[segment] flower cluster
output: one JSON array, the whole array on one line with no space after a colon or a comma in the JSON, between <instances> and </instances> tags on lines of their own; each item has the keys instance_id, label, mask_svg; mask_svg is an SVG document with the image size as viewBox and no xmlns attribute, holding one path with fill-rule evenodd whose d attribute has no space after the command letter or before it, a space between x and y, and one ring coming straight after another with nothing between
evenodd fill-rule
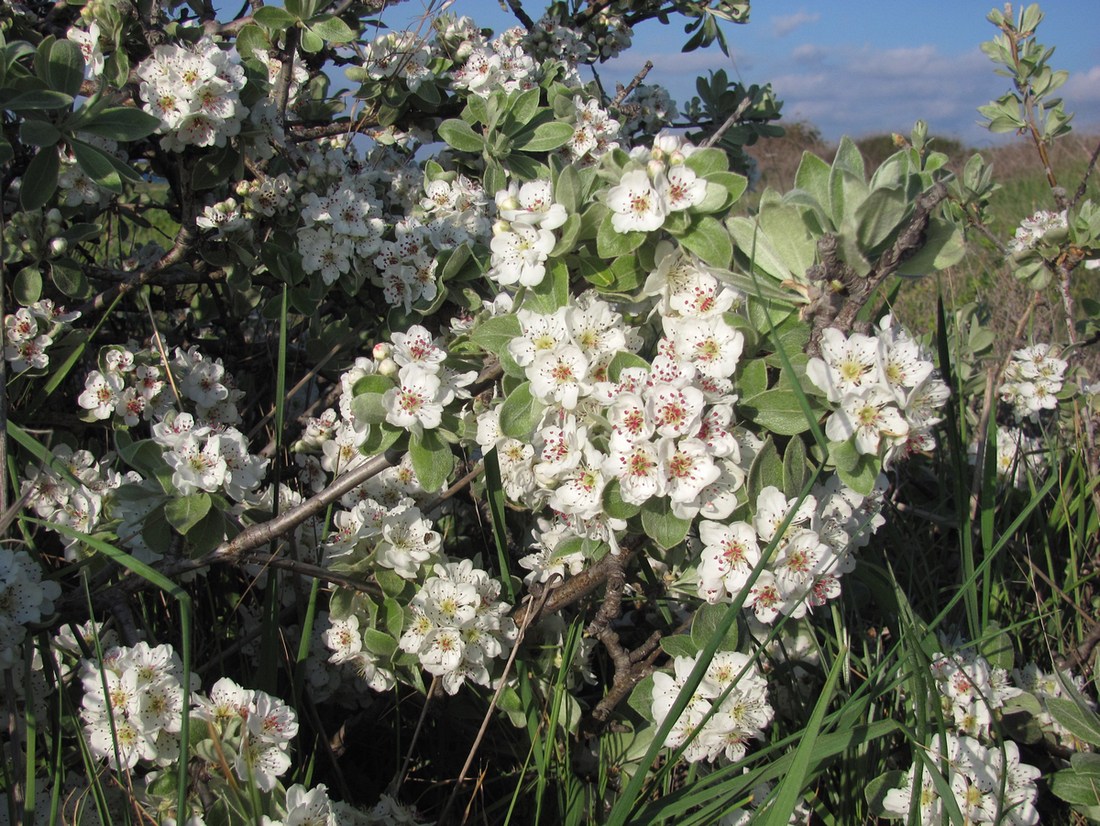
<instances>
[{"instance_id":1,"label":"flower cluster","mask_svg":"<svg viewBox=\"0 0 1100 826\"><path fill-rule=\"evenodd\" d=\"M479 685L490 686L489 660L506 655L518 633L514 621L505 615L509 608L507 603L499 601L500 584L485 571L475 568L470 560L435 565L435 575L428 578L410 603L411 618L398 644L401 650L418 656L424 669L440 679L448 694L455 694L467 678Z\"/></svg>"},{"instance_id":2,"label":"flower cluster","mask_svg":"<svg viewBox=\"0 0 1100 826\"><path fill-rule=\"evenodd\" d=\"M495 198L500 220L493 226L492 254L488 276L502 286L534 286L540 284L545 276L547 258L557 242L553 231L565 223L567 215L563 206L553 200L551 184L546 180L536 180L525 183L520 187L513 183L508 189L499 191Z\"/></svg>"},{"instance_id":3,"label":"flower cluster","mask_svg":"<svg viewBox=\"0 0 1100 826\"><path fill-rule=\"evenodd\" d=\"M301 216L302 224L296 233L303 267L308 272L319 272L326 285L332 284L342 275L351 271L353 259L371 257L381 250L384 227L381 205L375 192L376 176L369 174L347 176L333 184L322 196L310 191L305 197Z\"/></svg>"},{"instance_id":4,"label":"flower cluster","mask_svg":"<svg viewBox=\"0 0 1100 826\"><path fill-rule=\"evenodd\" d=\"M734 601L743 591L754 569L760 565L764 548L774 548L744 602L760 622L771 623L780 614L796 618L840 595L839 577L855 569L854 551L868 543L870 537L885 520L879 513L885 488L883 479L872 496L865 497L844 486L837 477L832 477L804 499L789 499L774 486L765 487L758 496L752 522L741 521L728 524L707 519L700 522L699 533L704 546L699 567L699 595L711 603ZM785 531L778 530L787 521Z\"/></svg>"},{"instance_id":5,"label":"flower cluster","mask_svg":"<svg viewBox=\"0 0 1100 826\"><path fill-rule=\"evenodd\" d=\"M48 299L43 299L4 317L4 357L11 365L12 370L16 372L45 369L50 363L47 351L57 338L62 333L80 316L80 312L66 312L63 308L57 307Z\"/></svg>"},{"instance_id":6,"label":"flower cluster","mask_svg":"<svg viewBox=\"0 0 1100 826\"><path fill-rule=\"evenodd\" d=\"M160 45L155 48L153 54L136 68L140 84L139 92L146 112L160 119L161 146L168 151L181 151L189 146L206 147L225 146L228 138L238 135L248 110L240 101L240 93L246 83L244 68L235 48L224 49L205 36L191 49L173 45Z\"/></svg>"},{"instance_id":7,"label":"flower cluster","mask_svg":"<svg viewBox=\"0 0 1100 826\"><path fill-rule=\"evenodd\" d=\"M1037 247L1048 233L1056 233L1067 229L1067 211L1055 212L1044 210L1039 210L1031 216L1023 220L1008 245L1009 252L1015 254L1025 253Z\"/></svg>"},{"instance_id":8,"label":"flower cluster","mask_svg":"<svg viewBox=\"0 0 1100 826\"><path fill-rule=\"evenodd\" d=\"M919 809L919 822L931 826L951 822L940 789L949 788L965 823L1008 823L1014 826L1031 826L1040 822L1035 803L1037 792L1035 781L1040 775L1039 769L1020 762L1018 746L1008 739L1000 746L986 747L974 738L947 734L945 750L939 737L933 737L927 748L928 760L916 762L909 770L902 786L888 790L883 801L886 813L895 817L908 817L911 809ZM933 779L931 766L941 775L939 784Z\"/></svg>"},{"instance_id":9,"label":"flower cluster","mask_svg":"<svg viewBox=\"0 0 1100 826\"><path fill-rule=\"evenodd\" d=\"M857 453L884 457L885 464L911 451L931 450L935 445L932 428L943 419L938 412L949 396L949 389L935 370L929 353L888 315L884 318L876 335L845 334L834 328L824 329L821 342L821 357L811 358L806 369L807 376L835 407L827 421L825 432L830 441L842 443L852 438Z\"/></svg>"},{"instance_id":10,"label":"flower cluster","mask_svg":"<svg viewBox=\"0 0 1100 826\"><path fill-rule=\"evenodd\" d=\"M183 668L178 656L169 645L150 646L141 642L132 647L115 647L104 652L102 663L89 658L82 662L80 676L84 692L81 713L90 750L96 759L105 759L113 769L133 768L141 761L167 767L179 759L179 734L184 701L182 686ZM198 678L192 674L192 685L197 686Z\"/></svg>"},{"instance_id":11,"label":"flower cluster","mask_svg":"<svg viewBox=\"0 0 1100 826\"><path fill-rule=\"evenodd\" d=\"M672 213L689 209L702 203L707 194L707 182L683 162L696 148L677 136L664 133L656 137L651 149L637 148L631 152L631 163L624 172L618 183L606 192L605 202L612 214L612 226L617 232L624 233L636 231L649 232L659 229Z\"/></svg>"},{"instance_id":12,"label":"flower cluster","mask_svg":"<svg viewBox=\"0 0 1100 826\"><path fill-rule=\"evenodd\" d=\"M42 579L42 569L26 551L14 551L8 547L0 547L0 671L11 668L19 657L18 649L26 636L27 625L39 622L53 611L54 601L61 595L61 589L57 582Z\"/></svg>"},{"instance_id":13,"label":"flower cluster","mask_svg":"<svg viewBox=\"0 0 1100 826\"><path fill-rule=\"evenodd\" d=\"M714 655L703 678L670 731L664 745L673 748L684 747L684 758L691 762L723 760L735 763L744 757L748 740L763 738L763 732L770 723L774 712L767 700L767 682L748 655L735 652L720 651ZM676 656L673 663L674 675L661 671L653 674L652 713L658 726L664 722L697 662L698 657Z\"/></svg>"},{"instance_id":14,"label":"flower cluster","mask_svg":"<svg viewBox=\"0 0 1100 826\"><path fill-rule=\"evenodd\" d=\"M458 54L465 55L465 61L451 72L451 82L454 89L464 90L479 97L488 97L495 89L502 89L507 92L532 88L539 78L539 66L524 48L523 41L527 32L521 28L517 27L505 32L499 37L487 42L475 29L471 34L477 35L459 45Z\"/></svg>"},{"instance_id":15,"label":"flower cluster","mask_svg":"<svg viewBox=\"0 0 1100 826\"><path fill-rule=\"evenodd\" d=\"M415 32L405 30L384 33L375 38L367 48L363 68L371 79L380 81L394 78L402 80L411 91L416 92L425 81L433 77L428 65L432 57L431 49L421 36Z\"/></svg>"},{"instance_id":16,"label":"flower cluster","mask_svg":"<svg viewBox=\"0 0 1100 826\"><path fill-rule=\"evenodd\" d=\"M570 161L582 165L591 164L613 149L619 147L620 122L610 116L597 99L583 97L579 95L573 97L573 111L570 119L574 126L574 133L565 146L566 153Z\"/></svg>"},{"instance_id":17,"label":"flower cluster","mask_svg":"<svg viewBox=\"0 0 1100 826\"><path fill-rule=\"evenodd\" d=\"M298 725L295 712L281 700L258 690L246 689L224 676L211 687L208 697L195 693L192 699L194 716L209 722L221 741L221 751L232 764L234 772L241 781L254 784L263 791L269 792L275 787L276 779L289 769L291 762L288 751L290 741L297 735Z\"/></svg>"},{"instance_id":18,"label":"flower cluster","mask_svg":"<svg viewBox=\"0 0 1100 826\"><path fill-rule=\"evenodd\" d=\"M386 412L385 421L395 427L420 432L440 426L444 409L454 398L469 398L469 393L465 389L478 377L476 372L457 373L443 365L447 355L424 326L413 325L406 333L392 333L393 348L391 358L397 369L398 385L386 391L381 400Z\"/></svg>"},{"instance_id":19,"label":"flower cluster","mask_svg":"<svg viewBox=\"0 0 1100 826\"><path fill-rule=\"evenodd\" d=\"M992 665L972 648L958 648L950 653L937 652L932 659L931 671L938 688L945 718L953 721L955 728L960 734L989 738L994 717L1008 700L1020 694L1020 690L1010 685L1007 670Z\"/></svg>"},{"instance_id":20,"label":"flower cluster","mask_svg":"<svg viewBox=\"0 0 1100 826\"><path fill-rule=\"evenodd\" d=\"M103 520L111 494L127 479L113 469L115 455L107 454L98 461L88 450L74 450L66 444L59 444L52 451L53 461L43 466L28 465L22 487L22 494L27 497L27 504L40 518L60 525L82 534L91 534ZM67 559L76 559L78 540L63 534Z\"/></svg>"},{"instance_id":21,"label":"flower cluster","mask_svg":"<svg viewBox=\"0 0 1100 826\"><path fill-rule=\"evenodd\" d=\"M1056 356L1050 344L1042 343L1014 351L1012 359L1005 370L1002 384L999 389L1001 399L1012 406L1013 415L1018 422L1027 419L1036 421L1043 410L1054 410L1058 404L1057 394L1062 390L1064 377L1068 362Z\"/></svg>"}]
</instances>

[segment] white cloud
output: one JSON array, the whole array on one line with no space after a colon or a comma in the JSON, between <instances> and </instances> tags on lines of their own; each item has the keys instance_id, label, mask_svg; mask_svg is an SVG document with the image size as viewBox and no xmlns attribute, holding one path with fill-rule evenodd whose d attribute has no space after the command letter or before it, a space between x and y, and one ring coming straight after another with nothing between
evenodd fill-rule
<instances>
[{"instance_id":1,"label":"white cloud","mask_svg":"<svg viewBox=\"0 0 1100 826\"><path fill-rule=\"evenodd\" d=\"M812 55L816 62L802 70L794 69L771 79L777 96L785 102L784 115L789 119L809 119L828 139L836 139L842 134L859 135L894 131L906 134L918 118L928 122L932 133L955 136L974 143L988 143L989 133L977 126L977 107L1003 91L1004 80L994 74L988 61L979 50L945 56L933 45L897 49L837 48Z\"/></svg>"},{"instance_id":2,"label":"white cloud","mask_svg":"<svg viewBox=\"0 0 1100 826\"><path fill-rule=\"evenodd\" d=\"M774 35L778 37L786 36L801 26L819 21L821 17L820 13L811 13L802 10L792 14L775 17L772 21L772 30Z\"/></svg>"}]
</instances>

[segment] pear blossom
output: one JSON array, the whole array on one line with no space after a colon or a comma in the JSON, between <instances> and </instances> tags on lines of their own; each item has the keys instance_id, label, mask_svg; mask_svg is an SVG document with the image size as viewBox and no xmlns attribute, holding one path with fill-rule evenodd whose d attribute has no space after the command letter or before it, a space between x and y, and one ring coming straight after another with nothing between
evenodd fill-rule
<instances>
[{"instance_id":1,"label":"pear blossom","mask_svg":"<svg viewBox=\"0 0 1100 826\"><path fill-rule=\"evenodd\" d=\"M624 174L619 184L608 190L606 197L607 206L612 212L612 226L618 232L623 233L635 231L649 232L658 229L663 225L667 212L667 205L659 190L654 187L647 173L643 170L633 170Z\"/></svg>"}]
</instances>

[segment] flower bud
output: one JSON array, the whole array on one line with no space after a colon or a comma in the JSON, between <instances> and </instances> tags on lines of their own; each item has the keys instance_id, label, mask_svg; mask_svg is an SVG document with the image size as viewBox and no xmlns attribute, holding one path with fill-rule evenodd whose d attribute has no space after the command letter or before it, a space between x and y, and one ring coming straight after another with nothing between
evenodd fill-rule
<instances>
[{"instance_id":1,"label":"flower bud","mask_svg":"<svg viewBox=\"0 0 1100 826\"><path fill-rule=\"evenodd\" d=\"M372 351L372 357L377 362L381 362L390 357L393 350L393 345L386 342L380 342L375 344Z\"/></svg>"},{"instance_id":2,"label":"flower bud","mask_svg":"<svg viewBox=\"0 0 1100 826\"><path fill-rule=\"evenodd\" d=\"M400 369L396 362L391 358L387 357L379 363L378 370L377 369L378 374L391 378L397 375Z\"/></svg>"},{"instance_id":3,"label":"flower bud","mask_svg":"<svg viewBox=\"0 0 1100 826\"><path fill-rule=\"evenodd\" d=\"M63 255L68 251L68 241L62 237L54 237L49 243L49 250L51 257L55 257Z\"/></svg>"}]
</instances>

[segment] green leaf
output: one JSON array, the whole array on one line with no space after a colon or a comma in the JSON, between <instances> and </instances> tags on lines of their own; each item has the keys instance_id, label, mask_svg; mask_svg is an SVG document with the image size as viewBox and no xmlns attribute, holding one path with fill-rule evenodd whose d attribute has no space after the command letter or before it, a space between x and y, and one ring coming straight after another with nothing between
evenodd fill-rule
<instances>
[{"instance_id":1,"label":"green leaf","mask_svg":"<svg viewBox=\"0 0 1100 826\"><path fill-rule=\"evenodd\" d=\"M747 481L749 503L755 504L760 493L764 488L772 486L782 490L783 480L783 464L773 440L769 435L764 445L754 458L750 468Z\"/></svg>"},{"instance_id":2,"label":"green leaf","mask_svg":"<svg viewBox=\"0 0 1100 826\"><path fill-rule=\"evenodd\" d=\"M20 124L19 135L20 141L27 145L39 147L50 147L55 145L61 137L61 133L53 124L43 120L25 120Z\"/></svg>"},{"instance_id":3,"label":"green leaf","mask_svg":"<svg viewBox=\"0 0 1100 826\"><path fill-rule=\"evenodd\" d=\"M209 493L200 491L189 495L170 498L164 504L164 514L169 524L182 535L186 535L193 528L205 517L210 510L212 502Z\"/></svg>"},{"instance_id":4,"label":"green leaf","mask_svg":"<svg viewBox=\"0 0 1100 826\"><path fill-rule=\"evenodd\" d=\"M801 438L794 437L789 442L784 452L783 461L783 482L782 489L788 498L796 497L800 494L808 479L810 474L807 462L807 455L805 444Z\"/></svg>"},{"instance_id":5,"label":"green leaf","mask_svg":"<svg viewBox=\"0 0 1100 826\"><path fill-rule=\"evenodd\" d=\"M506 396L500 412L500 430L505 436L529 443L535 429L543 415L544 405L532 396L529 382L525 382Z\"/></svg>"},{"instance_id":6,"label":"green leaf","mask_svg":"<svg viewBox=\"0 0 1100 826\"><path fill-rule=\"evenodd\" d=\"M737 385L741 398L750 398L764 392L767 388L768 378L766 361L758 358L748 362L738 379Z\"/></svg>"},{"instance_id":7,"label":"green leaf","mask_svg":"<svg viewBox=\"0 0 1100 826\"><path fill-rule=\"evenodd\" d=\"M901 262L898 269L898 275L917 276L924 275L941 270L959 263L966 253L965 239L961 230L951 222L933 219L930 223L924 235L924 245L910 257Z\"/></svg>"},{"instance_id":8,"label":"green leaf","mask_svg":"<svg viewBox=\"0 0 1100 826\"><path fill-rule=\"evenodd\" d=\"M527 152L548 152L559 148L567 143L572 137L574 133L574 128L571 124L554 121L540 124L532 130L526 130L514 136L513 145L514 149Z\"/></svg>"},{"instance_id":9,"label":"green leaf","mask_svg":"<svg viewBox=\"0 0 1100 826\"><path fill-rule=\"evenodd\" d=\"M1072 804L1090 806L1100 805L1100 755L1079 753L1071 756L1071 767L1054 773L1051 779L1051 790L1057 797Z\"/></svg>"},{"instance_id":10,"label":"green leaf","mask_svg":"<svg viewBox=\"0 0 1100 826\"><path fill-rule=\"evenodd\" d=\"M808 152L803 153L795 178L795 187L808 193L820 206L824 211L829 209L829 178L830 168L829 164L820 158Z\"/></svg>"},{"instance_id":11,"label":"green leaf","mask_svg":"<svg viewBox=\"0 0 1100 826\"><path fill-rule=\"evenodd\" d=\"M621 498L621 487L618 479L613 479L604 487L603 500L605 513L612 519L628 519L638 514L642 508L638 505L627 503Z\"/></svg>"},{"instance_id":12,"label":"green leaf","mask_svg":"<svg viewBox=\"0 0 1100 826\"><path fill-rule=\"evenodd\" d=\"M239 154L228 145L216 150L204 152L198 158L192 172L192 187L198 191L209 190L223 184L232 177L240 158Z\"/></svg>"},{"instance_id":13,"label":"green leaf","mask_svg":"<svg viewBox=\"0 0 1100 826\"><path fill-rule=\"evenodd\" d=\"M70 147L79 166L94 182L108 190L120 194L122 190L122 180L116 167L102 150L78 140L70 140Z\"/></svg>"},{"instance_id":14,"label":"green leaf","mask_svg":"<svg viewBox=\"0 0 1100 826\"><path fill-rule=\"evenodd\" d=\"M733 244L730 234L719 220L708 215L695 219L684 234L679 236L680 243L686 248L697 255L706 263L719 268L725 268L729 266L733 253Z\"/></svg>"},{"instance_id":15,"label":"green leaf","mask_svg":"<svg viewBox=\"0 0 1100 826\"><path fill-rule=\"evenodd\" d=\"M797 394L792 390L776 388L758 394L739 403L738 408L745 417L766 430L781 435L797 435L810 429L810 425L803 410Z\"/></svg>"},{"instance_id":16,"label":"green leaf","mask_svg":"<svg viewBox=\"0 0 1100 826\"><path fill-rule=\"evenodd\" d=\"M397 650L397 642L393 637L376 629L367 627L360 630L363 645L366 650L388 660Z\"/></svg>"},{"instance_id":17,"label":"green leaf","mask_svg":"<svg viewBox=\"0 0 1100 826\"><path fill-rule=\"evenodd\" d=\"M85 63L81 49L76 43L66 39L60 39L53 42L49 47L44 80L48 83L51 88L74 98L79 92L85 73ZM36 58L36 70L38 61L41 57L41 52Z\"/></svg>"},{"instance_id":18,"label":"green leaf","mask_svg":"<svg viewBox=\"0 0 1100 826\"><path fill-rule=\"evenodd\" d=\"M649 674L635 686L628 699L629 706L633 709L644 719L653 722L652 701L652 694L654 682L653 675Z\"/></svg>"},{"instance_id":19,"label":"green leaf","mask_svg":"<svg viewBox=\"0 0 1100 826\"><path fill-rule=\"evenodd\" d=\"M1071 699L1059 698L1047 698L1046 703L1048 710L1053 717L1075 737L1094 746L1100 746L1100 715Z\"/></svg>"},{"instance_id":20,"label":"green leaf","mask_svg":"<svg viewBox=\"0 0 1100 826\"><path fill-rule=\"evenodd\" d=\"M392 379L379 374L373 374L362 377L356 381L353 387L353 398L351 404L352 414L357 421L369 424L378 424L384 421L386 416L386 411L383 398L385 393L396 386Z\"/></svg>"},{"instance_id":21,"label":"green leaf","mask_svg":"<svg viewBox=\"0 0 1100 826\"><path fill-rule=\"evenodd\" d=\"M301 51L311 54L315 54L321 51L324 47L324 39L308 27L301 30L300 45Z\"/></svg>"},{"instance_id":22,"label":"green leaf","mask_svg":"<svg viewBox=\"0 0 1100 826\"><path fill-rule=\"evenodd\" d=\"M680 634L664 637L660 641L660 648L671 657L679 657L696 658L700 647L696 644L691 636Z\"/></svg>"},{"instance_id":23,"label":"green leaf","mask_svg":"<svg viewBox=\"0 0 1100 826\"><path fill-rule=\"evenodd\" d=\"M421 486L429 493L441 490L446 483L454 468L454 455L449 444L443 439L438 430L433 429L411 434L409 445L409 452L412 465Z\"/></svg>"},{"instance_id":24,"label":"green leaf","mask_svg":"<svg viewBox=\"0 0 1100 826\"><path fill-rule=\"evenodd\" d=\"M735 609L730 605L703 603L696 612L691 625L691 637L697 649L702 649L711 641L726 618L727 612ZM735 651L738 643L738 626L735 620L730 626L719 645L718 650L723 651Z\"/></svg>"},{"instance_id":25,"label":"green leaf","mask_svg":"<svg viewBox=\"0 0 1100 826\"><path fill-rule=\"evenodd\" d=\"M659 499L651 499L646 502L641 511L643 528L646 534L657 543L661 549L667 550L680 544L685 538L691 525L691 520L679 518L672 513L670 504L667 498L663 497Z\"/></svg>"},{"instance_id":26,"label":"green leaf","mask_svg":"<svg viewBox=\"0 0 1100 826\"><path fill-rule=\"evenodd\" d=\"M647 233L638 231L634 231L623 233L614 229L612 222L612 213L607 213L600 224L597 235L597 253L602 258L611 259L631 253L644 243Z\"/></svg>"},{"instance_id":27,"label":"green leaf","mask_svg":"<svg viewBox=\"0 0 1100 826\"><path fill-rule=\"evenodd\" d=\"M1 105L3 109L16 113L27 111L35 111L61 109L70 107L73 102L73 96L48 89L38 89L22 92Z\"/></svg>"},{"instance_id":28,"label":"green leaf","mask_svg":"<svg viewBox=\"0 0 1100 826\"><path fill-rule=\"evenodd\" d=\"M13 296L19 304L26 306L38 301L41 296L42 284L42 276L39 269L31 265L20 270L16 275L13 286Z\"/></svg>"},{"instance_id":29,"label":"green leaf","mask_svg":"<svg viewBox=\"0 0 1100 826\"><path fill-rule=\"evenodd\" d=\"M729 161L726 151L712 147L698 149L685 158L684 162L686 166L694 171L698 176L703 177L711 173L729 171Z\"/></svg>"},{"instance_id":30,"label":"green leaf","mask_svg":"<svg viewBox=\"0 0 1100 826\"><path fill-rule=\"evenodd\" d=\"M255 11L252 17L255 22L271 30L283 30L297 22L297 18L285 9L276 6L266 5Z\"/></svg>"},{"instance_id":31,"label":"green leaf","mask_svg":"<svg viewBox=\"0 0 1100 826\"><path fill-rule=\"evenodd\" d=\"M384 423L371 425L366 437L360 447L360 452L367 457L378 455L393 446L407 433L403 430L388 426Z\"/></svg>"},{"instance_id":32,"label":"green leaf","mask_svg":"<svg viewBox=\"0 0 1100 826\"><path fill-rule=\"evenodd\" d=\"M486 319L478 324L470 333L470 338L473 343L489 353L499 354L505 350L512 340L522 335L522 330L518 317L512 313L504 315L496 316Z\"/></svg>"},{"instance_id":33,"label":"green leaf","mask_svg":"<svg viewBox=\"0 0 1100 826\"><path fill-rule=\"evenodd\" d=\"M81 125L81 131L120 141L135 141L152 134L159 126L159 119L137 108L121 106L105 107L97 112L91 120Z\"/></svg>"},{"instance_id":34,"label":"green leaf","mask_svg":"<svg viewBox=\"0 0 1100 826\"><path fill-rule=\"evenodd\" d=\"M884 188L873 189L855 211L855 218L857 225L857 240L865 250L873 250L892 236L899 228L911 208L911 203L901 188Z\"/></svg>"},{"instance_id":35,"label":"green leaf","mask_svg":"<svg viewBox=\"0 0 1100 826\"><path fill-rule=\"evenodd\" d=\"M60 164L58 150L54 147L47 147L39 150L31 160L22 179L22 187L20 191L20 203L25 210L39 209L47 203L56 190Z\"/></svg>"},{"instance_id":36,"label":"green leaf","mask_svg":"<svg viewBox=\"0 0 1100 826\"><path fill-rule=\"evenodd\" d=\"M457 119L449 119L441 123L438 129L439 135L448 145L460 151L474 152L481 153L485 147L485 141L484 137L474 132L473 128L463 120Z\"/></svg>"},{"instance_id":37,"label":"green leaf","mask_svg":"<svg viewBox=\"0 0 1100 826\"><path fill-rule=\"evenodd\" d=\"M858 493L865 496L870 495L880 471L879 463L876 457L861 455L854 469L848 470L838 467L837 472L842 482Z\"/></svg>"},{"instance_id":38,"label":"green leaf","mask_svg":"<svg viewBox=\"0 0 1100 826\"><path fill-rule=\"evenodd\" d=\"M538 111L542 88L536 86L528 90L512 94L510 101L510 115L518 126L525 126L533 119Z\"/></svg>"},{"instance_id":39,"label":"green leaf","mask_svg":"<svg viewBox=\"0 0 1100 826\"><path fill-rule=\"evenodd\" d=\"M640 368L648 371L650 365L646 360L635 354L627 351L618 351L612 358L608 365L607 371L608 377L611 381L615 382L619 381L622 371L627 368Z\"/></svg>"},{"instance_id":40,"label":"green leaf","mask_svg":"<svg viewBox=\"0 0 1100 826\"><path fill-rule=\"evenodd\" d=\"M324 14L308 20L307 27L317 35L330 43L341 44L351 42L356 38L357 34L344 20L333 15Z\"/></svg>"},{"instance_id":41,"label":"green leaf","mask_svg":"<svg viewBox=\"0 0 1100 826\"><path fill-rule=\"evenodd\" d=\"M577 170L572 164L563 168L557 178L554 188L554 200L565 208L566 212L571 216L577 213L581 205L582 193L582 183Z\"/></svg>"}]
</instances>

